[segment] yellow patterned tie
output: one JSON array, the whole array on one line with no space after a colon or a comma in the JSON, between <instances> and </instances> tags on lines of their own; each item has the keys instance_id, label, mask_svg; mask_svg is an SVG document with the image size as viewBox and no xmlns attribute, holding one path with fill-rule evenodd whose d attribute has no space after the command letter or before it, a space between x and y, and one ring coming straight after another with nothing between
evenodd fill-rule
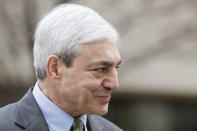
<instances>
[{"instance_id":1,"label":"yellow patterned tie","mask_svg":"<svg viewBox=\"0 0 197 131\"><path fill-rule=\"evenodd\" d=\"M70 131L83 131L83 124L81 120L77 119L75 119L71 128Z\"/></svg>"}]
</instances>

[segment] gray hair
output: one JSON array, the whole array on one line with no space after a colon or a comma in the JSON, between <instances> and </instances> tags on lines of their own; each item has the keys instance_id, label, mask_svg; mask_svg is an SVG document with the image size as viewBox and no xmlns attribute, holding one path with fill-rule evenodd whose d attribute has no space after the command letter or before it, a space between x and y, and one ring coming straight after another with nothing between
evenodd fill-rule
<instances>
[{"instance_id":1,"label":"gray hair","mask_svg":"<svg viewBox=\"0 0 197 131\"><path fill-rule=\"evenodd\" d=\"M112 43L117 43L119 39L118 33L111 24L110 24L103 18L97 13L93 10L87 7L79 5L73 4L63 4L56 7L43 18L39 23L35 32L34 39L34 45L33 49L34 57L34 65L36 73L37 78L43 80L46 76L46 72L45 65L47 58L51 55L56 55L64 62L67 67L70 67L73 59L79 49L79 45L96 41L101 40L106 40Z\"/></svg>"}]
</instances>

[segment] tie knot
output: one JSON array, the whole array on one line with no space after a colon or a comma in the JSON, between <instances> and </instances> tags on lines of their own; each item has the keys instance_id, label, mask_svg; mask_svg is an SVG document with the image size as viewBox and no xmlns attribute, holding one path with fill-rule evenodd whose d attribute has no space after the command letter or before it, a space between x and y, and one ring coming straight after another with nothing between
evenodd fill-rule
<instances>
[{"instance_id":1,"label":"tie knot","mask_svg":"<svg viewBox=\"0 0 197 131\"><path fill-rule=\"evenodd\" d=\"M72 126L70 131L83 131L83 122L81 120L77 119L75 119Z\"/></svg>"}]
</instances>

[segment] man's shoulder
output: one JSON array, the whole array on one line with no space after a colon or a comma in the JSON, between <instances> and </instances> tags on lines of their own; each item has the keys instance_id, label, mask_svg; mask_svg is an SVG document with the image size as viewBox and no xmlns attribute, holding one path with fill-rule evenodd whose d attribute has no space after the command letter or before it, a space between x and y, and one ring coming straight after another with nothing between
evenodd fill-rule
<instances>
[{"instance_id":1,"label":"man's shoulder","mask_svg":"<svg viewBox=\"0 0 197 131\"><path fill-rule=\"evenodd\" d=\"M11 119L12 118L9 118L14 116L14 112L16 107L16 103L11 103L13 104L9 104L5 106L0 108L0 121L2 120L6 121L5 120Z\"/></svg>"},{"instance_id":2,"label":"man's shoulder","mask_svg":"<svg viewBox=\"0 0 197 131\"><path fill-rule=\"evenodd\" d=\"M96 123L96 125L101 126L103 127L103 131L122 131L122 129L121 129L116 125L108 120L101 116L95 115L88 115L88 121Z\"/></svg>"},{"instance_id":3,"label":"man's shoulder","mask_svg":"<svg viewBox=\"0 0 197 131\"><path fill-rule=\"evenodd\" d=\"M14 104L10 104L0 108L0 131L9 131L11 127L11 125L12 125L15 118L14 119L15 114L14 116L15 111L16 103L12 103Z\"/></svg>"}]
</instances>

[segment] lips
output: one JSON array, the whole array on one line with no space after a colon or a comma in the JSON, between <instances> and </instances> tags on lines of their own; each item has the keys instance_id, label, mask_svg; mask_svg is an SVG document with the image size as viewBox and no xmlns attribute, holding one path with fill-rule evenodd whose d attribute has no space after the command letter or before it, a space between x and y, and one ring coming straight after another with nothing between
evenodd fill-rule
<instances>
[{"instance_id":1,"label":"lips","mask_svg":"<svg viewBox=\"0 0 197 131\"><path fill-rule=\"evenodd\" d=\"M101 99L102 102L106 102L105 103L110 101L111 97L110 95L103 95L99 96L96 96L100 99Z\"/></svg>"}]
</instances>

